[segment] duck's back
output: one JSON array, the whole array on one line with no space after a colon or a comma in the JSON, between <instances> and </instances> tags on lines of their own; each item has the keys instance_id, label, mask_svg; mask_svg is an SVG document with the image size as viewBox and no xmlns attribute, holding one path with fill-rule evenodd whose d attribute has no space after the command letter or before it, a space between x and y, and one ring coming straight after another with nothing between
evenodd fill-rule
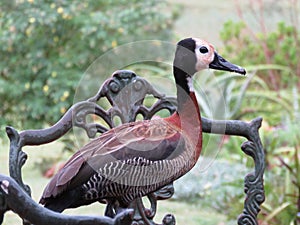
<instances>
[{"instance_id":1,"label":"duck's back","mask_svg":"<svg viewBox=\"0 0 300 225\"><path fill-rule=\"evenodd\" d=\"M58 211L62 211L62 208L77 207L78 203L82 204L86 201L86 205L94 201L110 198L116 198L125 206L130 203L133 199L154 191L170 182L188 171L192 165L189 161L191 156L187 150L192 148L187 136L179 127L163 119L156 119L158 120L140 121L122 125L107 132L90 142L74 154L61 170L55 175L46 188L40 202L49 208ZM55 205L62 205L62 200L67 205L58 209ZM75 198L75 190L82 200ZM73 199L77 204L73 205Z\"/></svg>"}]
</instances>

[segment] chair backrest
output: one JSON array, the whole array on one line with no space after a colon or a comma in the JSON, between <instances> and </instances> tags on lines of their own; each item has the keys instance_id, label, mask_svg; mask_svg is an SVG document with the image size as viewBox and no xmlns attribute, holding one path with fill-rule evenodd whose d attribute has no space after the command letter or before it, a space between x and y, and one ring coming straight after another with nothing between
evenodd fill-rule
<instances>
[{"instance_id":1,"label":"chair backrest","mask_svg":"<svg viewBox=\"0 0 300 225\"><path fill-rule=\"evenodd\" d=\"M172 97L167 97L156 90L153 87L148 81L141 77L136 75L134 72L127 70L120 70L113 73L112 77L106 80L95 96L86 101L90 103L94 103L94 111L90 109L88 113L92 113L102 118L108 125L111 129L117 125L114 120L117 116L122 123L134 122L139 114L146 120L150 119L158 112L164 109L168 110L171 115L176 109L176 98ZM77 115L74 117L76 126L79 126L85 129L90 137L94 136L98 132L102 133L108 130L106 127L100 124L90 124L82 125L82 119L87 115L81 113L81 115ZM105 110L96 103L103 98L106 98L110 104L109 108ZM151 96L155 98L155 102L152 101L150 106L146 106L144 101L147 96ZM93 129L93 131L89 131L89 129ZM80 122L77 122L79 118Z\"/></svg>"},{"instance_id":2,"label":"chair backrest","mask_svg":"<svg viewBox=\"0 0 300 225\"><path fill-rule=\"evenodd\" d=\"M73 127L79 127L85 130L89 138L94 138L97 133L103 133L109 129L118 125L115 118L119 118L120 123L134 122L140 114L144 120L149 120L158 112L165 109L171 114L176 110L176 98L172 97L167 97L156 90L153 87L148 81L129 70L120 70L113 73L111 78L107 79L100 88L96 95L84 101L74 104L63 116L58 122L51 127L38 130L25 130L18 133L13 127L7 127L7 133L11 141L10 150L10 160L9 164L10 174L27 193L31 196L31 191L29 186L23 183L22 174L22 167L27 159L27 155L21 149L26 145L42 145L56 140L63 136ZM160 199L166 199L171 197L174 193L174 189L172 183L148 196L151 205L149 210L145 208L142 199L135 200L130 206L134 209L136 221L143 220L153 221L152 220L156 212L156 201ZM107 212L115 212L116 205L107 205L106 215L112 217L117 216ZM111 104L106 110L101 105L101 101L105 99ZM88 115L93 115L93 118L99 117L103 121L100 124L97 119L91 121L87 119ZM152 96L151 104L147 106L144 101L147 96ZM151 212L150 216L147 215ZM103 124L104 120L106 124Z\"/></svg>"},{"instance_id":3,"label":"chair backrest","mask_svg":"<svg viewBox=\"0 0 300 225\"><path fill-rule=\"evenodd\" d=\"M93 138L98 133L102 133L118 125L114 118L119 117L121 123L135 121L140 113L144 119L150 119L158 112L164 109L168 110L171 115L176 109L176 99L173 97L167 97L155 90L144 78L137 76L134 72L126 70L121 70L114 73L111 78L107 79L99 90L96 95L84 101L74 104L63 116L57 123L48 128L37 130L26 130L19 132L12 127L7 127L6 131L10 139L10 145L9 168L10 175L29 196L31 191L29 186L23 183L22 174L22 167L25 163L27 159L27 155L21 149L26 145L40 145L54 141L66 134L71 128L76 127L83 128L86 132L88 137ZM258 224L257 220L257 216L260 210L260 206L264 201L264 193L263 178L265 166L265 160L264 149L261 143L258 131L261 125L262 118L257 118L250 122L236 121L229 120L223 121L218 121L202 118L202 130L207 133L222 134L241 136L249 139L242 146L243 151L254 159L255 166L254 171L246 175L244 188L246 196L243 211L238 220L238 225L247 224ZM172 183L155 192L147 196L150 202L150 208L145 207L141 198L137 199L130 205L134 212L134 217L133 219L135 224L148 224L155 225L153 219L156 213L156 208L157 200L166 199L170 198L174 194L174 189ZM167 214L163 220L163 225L175 224L175 220L174 216ZM119 216L114 214L117 205L107 205L106 216ZM93 115L102 119L106 124L100 123L96 120L92 121L87 120L88 115ZM152 96L157 101L151 101L154 104L144 105L146 96ZM101 106L101 100L105 98L111 106L106 109ZM0 192L0 218L7 209L1 210L1 189Z\"/></svg>"}]
</instances>

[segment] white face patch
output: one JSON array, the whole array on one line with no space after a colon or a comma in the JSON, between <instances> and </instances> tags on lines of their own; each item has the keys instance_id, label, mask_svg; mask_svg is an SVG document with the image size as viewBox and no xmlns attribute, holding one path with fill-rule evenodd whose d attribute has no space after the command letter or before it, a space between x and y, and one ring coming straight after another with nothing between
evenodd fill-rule
<instances>
[{"instance_id":1,"label":"white face patch","mask_svg":"<svg viewBox=\"0 0 300 225\"><path fill-rule=\"evenodd\" d=\"M185 79L187 79L187 82L189 89L190 92L194 92L193 81L192 77L189 76Z\"/></svg>"},{"instance_id":2,"label":"white face patch","mask_svg":"<svg viewBox=\"0 0 300 225\"><path fill-rule=\"evenodd\" d=\"M196 44L195 53L197 60L195 67L196 71L198 71L209 68L209 64L213 61L214 57L214 51L215 51L213 46L207 42L200 39L193 38L195 39L192 40L194 40ZM202 51L203 47L205 51ZM205 50L206 48L207 50L207 51Z\"/></svg>"}]
</instances>

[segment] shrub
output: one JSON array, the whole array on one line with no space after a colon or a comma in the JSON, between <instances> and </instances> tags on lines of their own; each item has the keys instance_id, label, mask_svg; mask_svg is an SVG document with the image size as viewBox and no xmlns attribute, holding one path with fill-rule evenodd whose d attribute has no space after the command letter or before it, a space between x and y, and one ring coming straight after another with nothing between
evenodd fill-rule
<instances>
[{"instance_id":1,"label":"shrub","mask_svg":"<svg viewBox=\"0 0 300 225\"><path fill-rule=\"evenodd\" d=\"M144 39L170 39L169 28L172 24L173 15L167 4L161 1L152 0L148 1L108 1L104 0L98 1L89 0L85 1L76 0L71 2L64 0L38 2L33 0L25 1L4 1L0 3L0 95L1 103L0 112L1 116L0 127L10 124L24 129L33 128L39 128L46 122L51 123L56 122L72 103L75 88L83 73L93 61L97 57L107 50L125 42Z\"/></svg>"},{"instance_id":2,"label":"shrub","mask_svg":"<svg viewBox=\"0 0 300 225\"><path fill-rule=\"evenodd\" d=\"M300 54L300 36L297 29L298 19L292 15L297 15L296 1L289 1L289 8L292 21L280 21L273 31L267 31L266 18L264 18L266 6L263 1L250 1L249 7L253 15L259 22L258 24L261 30L257 31L248 24L248 20L245 19L243 12L239 10L242 21L238 22L229 21L225 23L224 28L221 32L221 37L225 44L225 52L229 54L228 58L233 58L242 65L247 65L250 76L253 75L253 80L248 86L242 102L239 106L238 114L242 115L243 119L248 118L244 112L248 111L248 115L263 116L265 123L260 132L266 153L267 165L265 176L265 181L266 201L263 205L261 224L297 224L299 221L300 202L299 157L299 95L300 81L299 77L300 73L300 65L298 61ZM258 12L253 10L255 3L259 3L258 8ZM230 105L234 105L236 101L232 101ZM275 7L271 5L268 7Z\"/></svg>"}]
</instances>

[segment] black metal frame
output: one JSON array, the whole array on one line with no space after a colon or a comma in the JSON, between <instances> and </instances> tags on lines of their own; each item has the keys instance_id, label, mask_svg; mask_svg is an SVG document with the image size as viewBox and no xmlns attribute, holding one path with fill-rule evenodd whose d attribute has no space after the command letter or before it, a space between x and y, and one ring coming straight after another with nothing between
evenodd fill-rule
<instances>
[{"instance_id":1,"label":"black metal frame","mask_svg":"<svg viewBox=\"0 0 300 225\"><path fill-rule=\"evenodd\" d=\"M25 163L27 159L27 155L22 151L22 147L29 145L40 145L54 141L66 134L72 127L76 126L84 129L90 138L94 137L98 133L102 133L108 130L108 128L98 123L88 123L86 119L87 115L92 114L101 117L108 125L110 129L115 126L113 118L116 116L120 117L122 123L130 122L135 120L137 115L140 114L146 119L150 119L159 111L166 108L171 113L175 111L176 107L176 98L166 97L158 92L144 79L138 76L131 71L122 70L115 72L111 78L106 81L95 96L87 100L74 104L56 124L49 128L38 130L26 130L19 132L12 127L7 127L7 134L10 140L9 169L10 177L6 176L0 174L0 225L5 211L11 210L18 214L22 218L25 224L116 224L126 225L129 224L135 225L142 224L157 225L153 220L156 213L157 205L156 201L171 198L174 193L173 184L168 185L157 191L146 196L150 202L150 208L145 207L141 198L134 200L127 211L117 214L118 203L114 202L107 204L105 216L101 217L69 216L56 213L44 208L36 203L30 197L31 193L30 186L23 184L22 173L22 167ZM203 132L210 133L232 135L245 137L249 140L244 142L241 148L245 153L253 158L255 165L254 171L245 176L245 198L244 209L238 219L238 225L258 225L257 216L260 210L260 206L264 201L264 194L263 177L265 166L265 159L263 147L261 143L258 131L261 125L262 118L255 119L249 123L241 121L219 121L202 118ZM96 103L104 97L108 99L112 107L106 111ZM144 98L149 95L153 96L158 100L151 106L147 108L144 104ZM167 225L175 224L175 217L169 214L164 217L162 224Z\"/></svg>"}]
</instances>

